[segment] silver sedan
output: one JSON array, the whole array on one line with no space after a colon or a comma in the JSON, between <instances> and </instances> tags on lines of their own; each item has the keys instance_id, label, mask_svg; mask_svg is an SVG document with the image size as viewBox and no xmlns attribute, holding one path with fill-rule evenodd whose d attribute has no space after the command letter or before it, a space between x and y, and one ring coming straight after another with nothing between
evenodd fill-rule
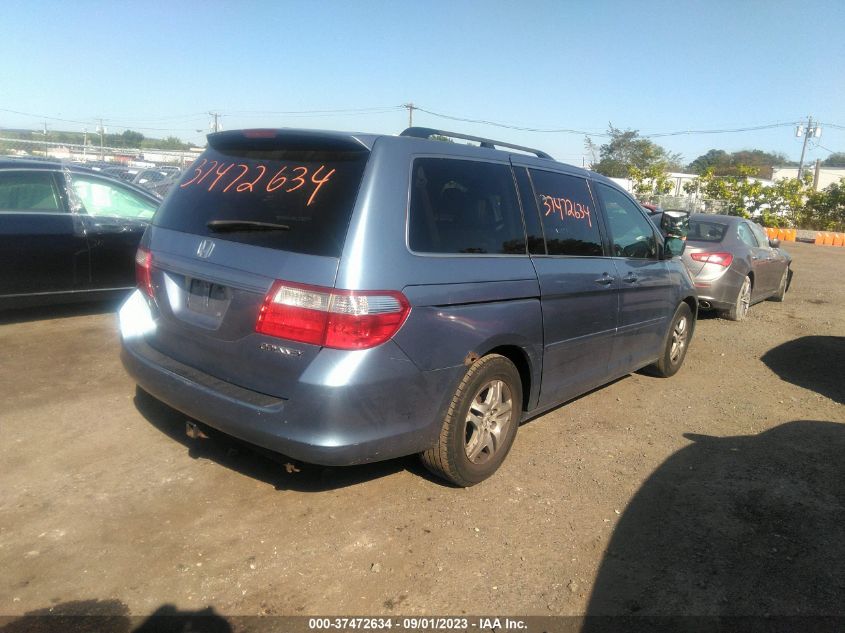
<instances>
[{"instance_id":1,"label":"silver sedan","mask_svg":"<svg viewBox=\"0 0 845 633\"><path fill-rule=\"evenodd\" d=\"M690 219L690 226L683 258L695 282L701 309L717 309L725 318L738 321L744 319L750 306L766 299L782 301L791 281L792 273L790 267L792 258L780 248L779 240L769 240L761 226L744 218L723 215L693 214Z\"/></svg>"}]
</instances>

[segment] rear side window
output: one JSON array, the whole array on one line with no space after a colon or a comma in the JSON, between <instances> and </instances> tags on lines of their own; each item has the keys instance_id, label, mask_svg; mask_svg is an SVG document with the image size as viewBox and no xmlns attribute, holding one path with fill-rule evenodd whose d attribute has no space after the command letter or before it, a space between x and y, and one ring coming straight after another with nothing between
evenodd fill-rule
<instances>
[{"instance_id":1,"label":"rear side window","mask_svg":"<svg viewBox=\"0 0 845 633\"><path fill-rule=\"evenodd\" d=\"M722 241L726 233L728 226L723 223L699 220L691 220L687 239L695 241L712 242L717 243Z\"/></svg>"},{"instance_id":2,"label":"rear side window","mask_svg":"<svg viewBox=\"0 0 845 633\"><path fill-rule=\"evenodd\" d=\"M70 178L74 195L78 198L87 214L94 216L106 216L126 218L151 219L156 210L156 205L150 201L135 193L117 185L98 178L74 174Z\"/></svg>"},{"instance_id":3,"label":"rear side window","mask_svg":"<svg viewBox=\"0 0 845 633\"><path fill-rule=\"evenodd\" d=\"M413 164L411 201L409 219L409 246L414 252L454 254L526 254L525 236L512 173L508 165L467 160L439 158L417 158Z\"/></svg>"},{"instance_id":4,"label":"rear side window","mask_svg":"<svg viewBox=\"0 0 845 633\"><path fill-rule=\"evenodd\" d=\"M315 255L336 257L340 256L365 165L369 155L368 151L246 148L228 147L224 149L209 148L173 187L154 218L154 224L163 228L263 247Z\"/></svg>"},{"instance_id":5,"label":"rear side window","mask_svg":"<svg viewBox=\"0 0 845 633\"><path fill-rule=\"evenodd\" d=\"M598 224L599 221L594 212L595 208L586 179L563 174L531 169L530 172L541 214L547 247L549 255L603 256L602 242Z\"/></svg>"},{"instance_id":6,"label":"rear side window","mask_svg":"<svg viewBox=\"0 0 845 633\"><path fill-rule=\"evenodd\" d=\"M40 172L11 171L4 173L0 173L0 209L5 210L30 211L61 211L58 193L51 173L44 171Z\"/></svg>"}]
</instances>

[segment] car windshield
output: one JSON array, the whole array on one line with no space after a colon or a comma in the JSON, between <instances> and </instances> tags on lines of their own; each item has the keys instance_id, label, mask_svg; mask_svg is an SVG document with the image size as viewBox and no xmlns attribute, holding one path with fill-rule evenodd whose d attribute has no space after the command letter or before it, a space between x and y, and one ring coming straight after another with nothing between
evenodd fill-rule
<instances>
[{"instance_id":1,"label":"car windshield","mask_svg":"<svg viewBox=\"0 0 845 633\"><path fill-rule=\"evenodd\" d=\"M698 220L692 219L689 224L689 231L687 235L687 240L707 242L721 242L726 234L728 228L727 224L712 221Z\"/></svg>"}]
</instances>

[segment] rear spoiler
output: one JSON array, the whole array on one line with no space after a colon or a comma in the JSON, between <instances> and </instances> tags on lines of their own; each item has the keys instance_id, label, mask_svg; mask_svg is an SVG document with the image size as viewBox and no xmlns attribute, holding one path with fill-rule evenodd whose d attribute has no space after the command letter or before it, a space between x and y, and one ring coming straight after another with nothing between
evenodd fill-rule
<instances>
[{"instance_id":1,"label":"rear spoiler","mask_svg":"<svg viewBox=\"0 0 845 633\"><path fill-rule=\"evenodd\" d=\"M332 151L368 151L372 148L355 135L311 130L271 129L245 129L219 132L208 134L207 138L209 146L218 150L245 149L272 149Z\"/></svg>"}]
</instances>

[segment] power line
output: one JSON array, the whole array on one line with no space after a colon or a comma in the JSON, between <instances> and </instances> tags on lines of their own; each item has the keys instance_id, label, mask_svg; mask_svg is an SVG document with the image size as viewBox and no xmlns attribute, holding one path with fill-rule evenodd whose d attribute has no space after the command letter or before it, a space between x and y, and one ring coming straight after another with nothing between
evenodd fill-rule
<instances>
[{"instance_id":1,"label":"power line","mask_svg":"<svg viewBox=\"0 0 845 633\"><path fill-rule=\"evenodd\" d=\"M782 127L790 127L796 124L796 122L780 122L776 123L755 126L721 129L699 130L687 130L671 132L665 132L640 135L645 138L658 138L685 135L720 134L727 133L732 133L763 130L768 129L772 129Z\"/></svg>"},{"instance_id":2,"label":"power line","mask_svg":"<svg viewBox=\"0 0 845 633\"><path fill-rule=\"evenodd\" d=\"M523 131L546 133L569 133L581 135L600 136L610 136L606 133L596 132L588 132L583 130L579 130L563 128L547 128L549 129L519 126L480 119L474 119L466 117L461 117L439 113L414 105L413 109L441 118L457 121L481 124L508 129Z\"/></svg>"},{"instance_id":3,"label":"power line","mask_svg":"<svg viewBox=\"0 0 845 633\"><path fill-rule=\"evenodd\" d=\"M311 110L285 111L255 110L236 110L226 111L227 115L279 115L290 116L301 115L308 116L313 115L336 114L360 114L381 113L400 110L405 106L397 105L399 106L386 106L366 108L331 109Z\"/></svg>"},{"instance_id":4,"label":"power line","mask_svg":"<svg viewBox=\"0 0 845 633\"><path fill-rule=\"evenodd\" d=\"M606 132L571 128L545 128L511 124L482 119L452 115L427 109L411 103L401 105L360 108L296 110L291 111L255 110L242 110L218 111L218 115L247 117L258 116L314 117L335 116L356 116L388 113L408 109L409 119L412 125L414 110L447 120L484 125L519 131L552 134L569 134L607 138L612 136ZM144 119L124 117L107 117L86 120L72 119L0 108L0 112L5 112L39 119L86 125L90 125L102 121L124 127L142 131L169 132L197 132L196 126L178 128L143 126L134 125L134 121L181 121L196 120L209 114L203 113L167 116L154 119ZM771 123L762 125L714 129L696 129L640 134L640 137L650 139L687 135L724 134L759 131L796 125L797 121ZM820 125L842 130L845 126L832 123L821 123Z\"/></svg>"}]
</instances>

